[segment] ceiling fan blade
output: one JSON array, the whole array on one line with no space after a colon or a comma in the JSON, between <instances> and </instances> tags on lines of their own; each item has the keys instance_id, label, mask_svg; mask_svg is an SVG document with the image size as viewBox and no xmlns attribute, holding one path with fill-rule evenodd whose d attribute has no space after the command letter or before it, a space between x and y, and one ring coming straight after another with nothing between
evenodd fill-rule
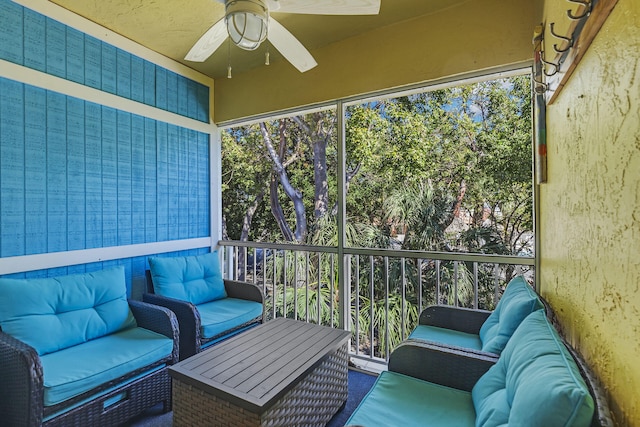
<instances>
[{"instance_id":1,"label":"ceiling fan blade","mask_svg":"<svg viewBox=\"0 0 640 427\"><path fill-rule=\"evenodd\" d=\"M268 39L279 52L293 65L301 72L307 71L315 67L317 63L313 57L305 47L286 29L272 17L269 20Z\"/></svg>"},{"instance_id":2,"label":"ceiling fan blade","mask_svg":"<svg viewBox=\"0 0 640 427\"><path fill-rule=\"evenodd\" d=\"M228 36L224 18L215 23L208 31L204 33L187 54L185 60L196 62L203 62L216 51L221 44L225 41Z\"/></svg>"},{"instance_id":3,"label":"ceiling fan blade","mask_svg":"<svg viewBox=\"0 0 640 427\"><path fill-rule=\"evenodd\" d=\"M308 14L331 15L377 15L379 12L381 0L268 0L270 11L274 11L286 13Z\"/></svg>"}]
</instances>

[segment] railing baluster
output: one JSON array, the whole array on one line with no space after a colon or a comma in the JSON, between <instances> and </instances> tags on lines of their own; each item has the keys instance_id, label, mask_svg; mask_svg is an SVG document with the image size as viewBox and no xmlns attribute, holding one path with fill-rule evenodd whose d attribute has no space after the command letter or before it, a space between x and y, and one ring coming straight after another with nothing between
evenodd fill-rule
<instances>
[{"instance_id":1,"label":"railing baluster","mask_svg":"<svg viewBox=\"0 0 640 427\"><path fill-rule=\"evenodd\" d=\"M283 251L282 263L283 267L282 272L283 279L282 284L282 313L283 317L287 318L287 303L286 299L287 277L287 254Z\"/></svg>"},{"instance_id":2,"label":"railing baluster","mask_svg":"<svg viewBox=\"0 0 640 427\"><path fill-rule=\"evenodd\" d=\"M390 346L389 341L389 258L385 256L384 259L384 268L385 298L385 342L384 344L385 358L388 363L389 357L389 350Z\"/></svg>"},{"instance_id":3,"label":"railing baluster","mask_svg":"<svg viewBox=\"0 0 640 427\"><path fill-rule=\"evenodd\" d=\"M371 357L375 357L374 336L374 302L375 304L374 295L374 259L373 255L370 255L370 270L369 279L370 301L370 320L369 324L370 332L370 338L369 342Z\"/></svg>"},{"instance_id":4,"label":"railing baluster","mask_svg":"<svg viewBox=\"0 0 640 427\"><path fill-rule=\"evenodd\" d=\"M499 298L499 265L497 262L494 267L494 272L495 270L494 277L495 277L494 282L494 308L496 304L497 305Z\"/></svg>"},{"instance_id":5,"label":"railing baluster","mask_svg":"<svg viewBox=\"0 0 640 427\"><path fill-rule=\"evenodd\" d=\"M261 264L262 262L262 275L263 293L265 297L265 300L267 297L267 274L265 258L266 258L265 250L263 248ZM266 304L266 299L265 302ZM266 311L266 306L265 309Z\"/></svg>"},{"instance_id":6,"label":"railing baluster","mask_svg":"<svg viewBox=\"0 0 640 427\"><path fill-rule=\"evenodd\" d=\"M473 304L474 309L478 309L478 267L477 262L473 262L473 273L474 277L473 281L474 287L474 306Z\"/></svg>"},{"instance_id":7,"label":"railing baluster","mask_svg":"<svg viewBox=\"0 0 640 427\"><path fill-rule=\"evenodd\" d=\"M305 321L309 323L309 273L310 265L309 252L306 252L305 261Z\"/></svg>"},{"instance_id":8,"label":"railing baluster","mask_svg":"<svg viewBox=\"0 0 640 427\"><path fill-rule=\"evenodd\" d=\"M334 254L330 254L330 270L329 285L330 283L329 292L329 298L330 320L330 327L334 327L334 293L335 279L334 281L335 264L334 266L335 261Z\"/></svg>"},{"instance_id":9,"label":"railing baluster","mask_svg":"<svg viewBox=\"0 0 640 427\"><path fill-rule=\"evenodd\" d=\"M322 286L321 265L321 262L322 254L318 252L318 270L317 268L318 275L317 298L316 297L317 303L317 309L316 322L319 326L321 323L321 302L322 294L321 290Z\"/></svg>"},{"instance_id":10,"label":"railing baluster","mask_svg":"<svg viewBox=\"0 0 640 427\"><path fill-rule=\"evenodd\" d=\"M298 321L298 263L298 251L293 251L294 272L293 289L294 319Z\"/></svg>"},{"instance_id":11,"label":"railing baluster","mask_svg":"<svg viewBox=\"0 0 640 427\"><path fill-rule=\"evenodd\" d=\"M405 336L406 330L406 319L407 315L406 304L406 259L401 257L401 278L402 276L401 283L402 288L401 291L401 314L402 312L401 319L401 338L403 339L407 337Z\"/></svg>"},{"instance_id":12,"label":"railing baluster","mask_svg":"<svg viewBox=\"0 0 640 427\"><path fill-rule=\"evenodd\" d=\"M277 316L277 266L276 261L275 250L271 253L273 269L272 280L272 294L273 314L273 318L274 320ZM265 255L266 258L266 252Z\"/></svg>"},{"instance_id":13,"label":"railing baluster","mask_svg":"<svg viewBox=\"0 0 640 427\"><path fill-rule=\"evenodd\" d=\"M239 248L237 246L233 248L233 258L232 262L233 268L232 278L235 280L239 279L238 278L238 264L237 266L238 260L238 252Z\"/></svg>"},{"instance_id":14,"label":"railing baluster","mask_svg":"<svg viewBox=\"0 0 640 427\"><path fill-rule=\"evenodd\" d=\"M441 299L440 292L441 288L440 271L440 260L436 260L435 262L436 268L436 304L440 304Z\"/></svg>"},{"instance_id":15,"label":"railing baluster","mask_svg":"<svg viewBox=\"0 0 640 427\"><path fill-rule=\"evenodd\" d=\"M247 247L243 247L242 249L243 257L243 271L242 280L245 281L246 281L247 275L247 251Z\"/></svg>"},{"instance_id":16,"label":"railing baluster","mask_svg":"<svg viewBox=\"0 0 640 427\"><path fill-rule=\"evenodd\" d=\"M356 263L355 264L355 317L353 321L355 329L355 351L356 355L359 355L360 341L359 319L360 317L360 288L359 284L360 272L359 265L360 267L360 256L356 254L355 259ZM350 276L348 284L352 282L352 279Z\"/></svg>"},{"instance_id":17,"label":"railing baluster","mask_svg":"<svg viewBox=\"0 0 640 427\"><path fill-rule=\"evenodd\" d=\"M257 257L256 248L253 249L252 275L252 283L255 285L257 282Z\"/></svg>"},{"instance_id":18,"label":"railing baluster","mask_svg":"<svg viewBox=\"0 0 640 427\"><path fill-rule=\"evenodd\" d=\"M457 308L458 304L458 262L454 260L454 304Z\"/></svg>"},{"instance_id":19,"label":"railing baluster","mask_svg":"<svg viewBox=\"0 0 640 427\"><path fill-rule=\"evenodd\" d=\"M422 275L422 259L418 258L420 259L417 259L417 267L418 289L418 314L420 314L423 310L423 296Z\"/></svg>"}]
</instances>

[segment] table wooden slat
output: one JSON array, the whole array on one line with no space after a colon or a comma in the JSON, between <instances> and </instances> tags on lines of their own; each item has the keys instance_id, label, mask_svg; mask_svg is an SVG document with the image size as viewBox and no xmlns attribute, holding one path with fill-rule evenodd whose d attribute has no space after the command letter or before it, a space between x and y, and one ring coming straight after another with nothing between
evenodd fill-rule
<instances>
[{"instance_id":1,"label":"table wooden slat","mask_svg":"<svg viewBox=\"0 0 640 427\"><path fill-rule=\"evenodd\" d=\"M303 334L296 336L288 336L280 343L273 343L264 349L267 355L253 364L245 365L243 370L240 371L235 375L224 382L228 385L237 388L242 392L250 393L257 383L261 383L265 381L271 381L273 375L279 371L288 372L287 367L291 368L291 364L301 364L324 350L324 346L314 348L315 352L310 352L306 341L313 342L317 340L324 344L326 335L324 329L317 334L315 329L313 334Z\"/></svg>"},{"instance_id":2,"label":"table wooden slat","mask_svg":"<svg viewBox=\"0 0 640 427\"><path fill-rule=\"evenodd\" d=\"M349 339L350 332L284 318L277 318L229 339L170 367L169 371L172 377L254 412L261 413L268 408L325 358L329 354L335 351Z\"/></svg>"}]
</instances>

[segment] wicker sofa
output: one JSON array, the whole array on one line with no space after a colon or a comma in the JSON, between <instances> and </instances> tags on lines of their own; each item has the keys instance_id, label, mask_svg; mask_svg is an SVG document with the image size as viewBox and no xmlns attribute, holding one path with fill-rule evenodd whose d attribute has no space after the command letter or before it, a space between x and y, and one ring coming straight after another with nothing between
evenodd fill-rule
<instances>
[{"instance_id":1,"label":"wicker sofa","mask_svg":"<svg viewBox=\"0 0 640 427\"><path fill-rule=\"evenodd\" d=\"M409 336L409 339L425 341L437 345L442 345L480 354L497 356L501 353L511 336L519 325L530 313L543 308L543 303L533 289L522 276L516 276L508 284L494 311L439 305L429 306L420 313L419 323Z\"/></svg>"},{"instance_id":2,"label":"wicker sofa","mask_svg":"<svg viewBox=\"0 0 640 427\"><path fill-rule=\"evenodd\" d=\"M528 315L517 328L499 358L467 352L422 341L405 341L390 356L388 371L383 372L348 420L347 425L367 427L384 425L393 426L495 426L499 425L536 426L613 426L610 414L602 391L580 358L562 339L542 309Z\"/></svg>"},{"instance_id":3,"label":"wicker sofa","mask_svg":"<svg viewBox=\"0 0 640 427\"><path fill-rule=\"evenodd\" d=\"M67 425L118 425L161 402L165 411L171 410L171 381L166 367L178 361L178 329L176 317L170 310L138 301L127 301L123 266L89 273L38 279L22 279L0 278L0 376L2 383L0 390L0 424L10 426Z\"/></svg>"},{"instance_id":4,"label":"wicker sofa","mask_svg":"<svg viewBox=\"0 0 640 427\"><path fill-rule=\"evenodd\" d=\"M152 257L148 260L150 268L146 273L148 290L143 296L144 301L166 307L176 313L180 330L180 360L184 360L216 342L263 322L264 318L264 296L262 290L253 284L222 279L217 251L202 255L178 257Z\"/></svg>"}]
</instances>

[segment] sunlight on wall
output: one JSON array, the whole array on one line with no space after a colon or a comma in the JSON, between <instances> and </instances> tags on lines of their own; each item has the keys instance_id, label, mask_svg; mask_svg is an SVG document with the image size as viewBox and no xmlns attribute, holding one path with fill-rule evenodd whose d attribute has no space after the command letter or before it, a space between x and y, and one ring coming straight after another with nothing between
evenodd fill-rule
<instances>
[{"instance_id":1,"label":"sunlight on wall","mask_svg":"<svg viewBox=\"0 0 640 427\"><path fill-rule=\"evenodd\" d=\"M640 370L637 364L637 356L640 352L640 173L640 29L640 2L633 0L620 0L556 102L547 108L548 183L541 185L541 293L551 303L566 331L567 338L585 357L591 367L602 380L611 396L610 404L619 425L640 425Z\"/></svg>"}]
</instances>

